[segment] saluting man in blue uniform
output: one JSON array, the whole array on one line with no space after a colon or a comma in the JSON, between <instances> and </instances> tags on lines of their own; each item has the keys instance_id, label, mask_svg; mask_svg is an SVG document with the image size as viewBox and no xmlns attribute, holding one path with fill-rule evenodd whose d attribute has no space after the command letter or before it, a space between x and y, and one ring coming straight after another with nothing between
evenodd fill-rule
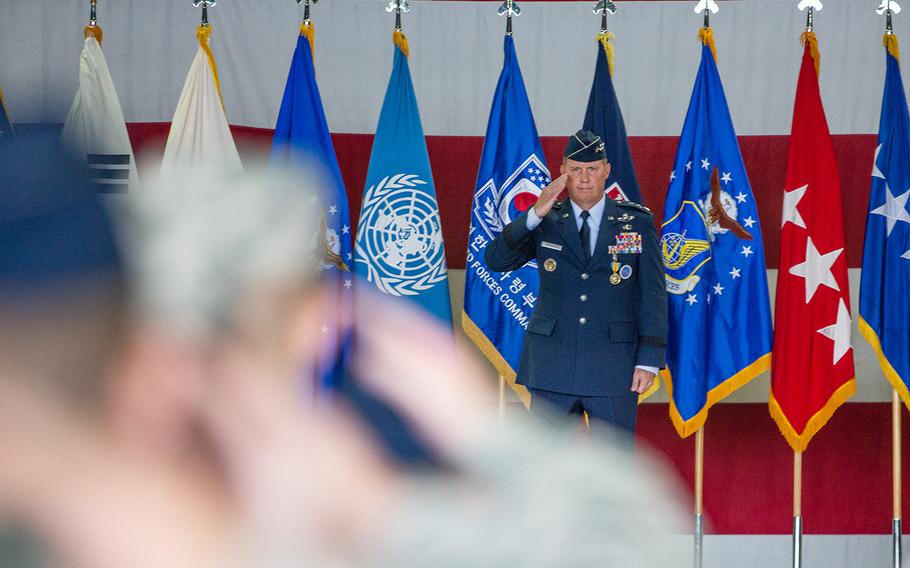
<instances>
[{"instance_id":1,"label":"saluting man in blue uniform","mask_svg":"<svg viewBox=\"0 0 910 568\"><path fill-rule=\"evenodd\" d=\"M485 260L492 271L513 271L536 258L540 276L539 299L528 325L516 380L532 392L532 411L542 399L566 414L587 413L594 426L599 420L627 432L634 432L638 397L652 385L657 372L665 363L667 305L664 278L657 236L650 211L637 203L615 201L605 196L605 183L611 170L601 138L588 131L580 131L569 138L561 168L561 176L544 189L535 205L508 225L486 250ZM565 188L570 198L563 202L556 200Z\"/></svg>"}]
</instances>

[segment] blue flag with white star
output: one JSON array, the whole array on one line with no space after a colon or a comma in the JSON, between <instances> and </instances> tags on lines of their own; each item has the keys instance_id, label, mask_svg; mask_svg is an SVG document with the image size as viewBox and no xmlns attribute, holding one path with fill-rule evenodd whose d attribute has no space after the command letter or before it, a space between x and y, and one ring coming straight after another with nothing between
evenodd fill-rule
<instances>
[{"instance_id":1,"label":"blue flag with white star","mask_svg":"<svg viewBox=\"0 0 910 568\"><path fill-rule=\"evenodd\" d=\"M439 319L451 325L451 310L445 253L438 206L426 144L408 63L406 38L401 32L395 32L395 41L393 67L379 120L370 158L355 246L355 273L384 293L412 300Z\"/></svg>"},{"instance_id":2,"label":"blue flag with white star","mask_svg":"<svg viewBox=\"0 0 910 568\"><path fill-rule=\"evenodd\" d=\"M520 269L504 273L491 272L484 261L485 249L504 227L533 205L550 179L517 58L512 36L504 38L504 63L494 95L472 203L470 232L466 263L466 281L462 324L466 333L511 385L527 405L531 397L524 387L514 383L525 331L536 301L539 288L539 278L536 261L530 262Z\"/></svg>"},{"instance_id":3,"label":"blue flag with white star","mask_svg":"<svg viewBox=\"0 0 910 568\"><path fill-rule=\"evenodd\" d=\"M898 62L896 40L892 50L886 51L886 73L878 139L874 161L861 276L859 330L876 352L885 376L901 396L905 404L910 408L910 393L907 388L910 377L910 247L910 211L907 206L910 195L910 119Z\"/></svg>"},{"instance_id":4,"label":"blue flag with white star","mask_svg":"<svg viewBox=\"0 0 910 568\"><path fill-rule=\"evenodd\" d=\"M349 289L351 285L350 266L352 262L352 254L348 202L343 181L332 142L315 76L311 40L312 26L304 26L297 42L275 130L270 159L271 163L281 165L301 165L312 169L314 165L322 170L322 195L314 197L314 206L324 211L322 234L323 265L327 278L338 281L339 309L350 309ZM339 365L335 355L345 342L338 338L337 318L327 316L322 330L327 339L325 368L317 371L317 377L324 387L336 385L341 379L344 365Z\"/></svg>"},{"instance_id":5,"label":"blue flag with white star","mask_svg":"<svg viewBox=\"0 0 910 568\"><path fill-rule=\"evenodd\" d=\"M711 47L704 44L694 89L681 135L667 195L660 241L668 294L669 327L667 345L667 368L663 373L671 396L670 416L680 436L688 436L704 424L709 408L769 367L772 338L771 312L761 229L756 204L745 169Z\"/></svg>"}]
</instances>

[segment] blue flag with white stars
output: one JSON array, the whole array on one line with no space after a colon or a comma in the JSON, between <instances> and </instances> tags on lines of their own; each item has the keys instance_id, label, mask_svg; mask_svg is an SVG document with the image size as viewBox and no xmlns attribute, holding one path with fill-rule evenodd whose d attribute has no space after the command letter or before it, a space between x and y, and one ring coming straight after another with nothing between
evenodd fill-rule
<instances>
[{"instance_id":1,"label":"blue flag with white stars","mask_svg":"<svg viewBox=\"0 0 910 568\"><path fill-rule=\"evenodd\" d=\"M704 424L709 408L769 367L772 338L771 312L761 229L756 204L745 169L715 61L710 48L703 45L700 65L670 178L660 242L668 294L668 314L667 369L662 372L670 393L670 416L680 436L688 436Z\"/></svg>"},{"instance_id":2,"label":"blue flag with white stars","mask_svg":"<svg viewBox=\"0 0 910 568\"><path fill-rule=\"evenodd\" d=\"M370 158L355 246L355 273L383 293L408 299L451 326L451 310L445 253L439 212L429 158L406 53L402 49L404 35L399 33L401 38L394 48L393 67L379 120Z\"/></svg>"},{"instance_id":3,"label":"blue flag with white stars","mask_svg":"<svg viewBox=\"0 0 910 568\"><path fill-rule=\"evenodd\" d=\"M466 263L466 280L462 326L466 333L509 383L527 405L531 397L524 387L514 383L526 327L536 302L539 286L539 276L535 260L517 270L501 273L490 271L484 260L485 249L504 227L533 205L550 179L517 58L512 36L504 38L504 63L495 92L486 134L472 203L470 232Z\"/></svg>"},{"instance_id":4,"label":"blue flag with white stars","mask_svg":"<svg viewBox=\"0 0 910 568\"><path fill-rule=\"evenodd\" d=\"M322 169L322 195L313 195L313 205L324 212L322 234L323 267L329 280L337 281L339 297L339 309L350 309L350 298L352 253L348 202L343 181L329 131L316 79L310 41L302 32L298 39L276 125L270 159L271 163L281 165L300 165L310 168L314 165ZM345 341L339 338L338 319L327 317L321 329L326 338L326 358L323 370L317 370L317 377L324 387L336 386L341 380L344 366L339 365L335 355L339 349L344 350Z\"/></svg>"},{"instance_id":5,"label":"blue flag with white stars","mask_svg":"<svg viewBox=\"0 0 910 568\"><path fill-rule=\"evenodd\" d=\"M895 55L886 51L886 73L878 139L874 161L861 276L859 330L877 353L883 372L910 409L908 382L910 378L910 258L910 211L907 206L910 195L910 120L895 46Z\"/></svg>"}]
</instances>

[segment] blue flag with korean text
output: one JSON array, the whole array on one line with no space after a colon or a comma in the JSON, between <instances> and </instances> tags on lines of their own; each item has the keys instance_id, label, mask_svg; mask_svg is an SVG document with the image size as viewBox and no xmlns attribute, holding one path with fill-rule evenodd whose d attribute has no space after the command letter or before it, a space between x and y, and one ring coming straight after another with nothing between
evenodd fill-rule
<instances>
[{"instance_id":1,"label":"blue flag with korean text","mask_svg":"<svg viewBox=\"0 0 910 568\"><path fill-rule=\"evenodd\" d=\"M6 105L2 89L0 89L0 139L14 134L13 128Z\"/></svg>"},{"instance_id":2,"label":"blue flag with korean text","mask_svg":"<svg viewBox=\"0 0 910 568\"><path fill-rule=\"evenodd\" d=\"M883 373L910 409L910 393L907 388L910 377L910 256L910 210L907 203L910 198L910 119L900 71L896 37L891 42L886 35L886 73L878 139L874 158L861 278L859 331L876 351Z\"/></svg>"},{"instance_id":3,"label":"blue flag with korean text","mask_svg":"<svg viewBox=\"0 0 910 568\"><path fill-rule=\"evenodd\" d=\"M742 159L711 46L702 46L701 60L670 179L660 243L666 278L669 322L666 369L662 373L669 389L671 418L681 438L689 435L704 424L711 406L769 368L772 339L771 315L766 269L758 211Z\"/></svg>"},{"instance_id":4,"label":"blue flag with korean text","mask_svg":"<svg viewBox=\"0 0 910 568\"><path fill-rule=\"evenodd\" d=\"M270 159L271 163L281 165L303 165L314 175L313 166L321 169L322 194L314 197L313 205L324 212L322 232L323 268L328 279L337 281L339 300L336 304L339 310L350 309L349 289L352 284L350 269L352 254L348 203L343 181L332 142L315 76L312 47L312 26L304 25L298 38L275 130ZM341 314L326 314L322 329L326 338L323 368L314 370L323 387L335 386L340 380L343 368L335 357L339 350L344 351L346 342L341 338L337 322L341 320Z\"/></svg>"},{"instance_id":5,"label":"blue flag with korean text","mask_svg":"<svg viewBox=\"0 0 910 568\"><path fill-rule=\"evenodd\" d=\"M629 201L644 204L634 168L623 118L612 80L612 74L606 52L606 38L598 35L597 57L594 79L589 97L587 109L582 129L591 131L604 141L606 154L612 166L610 175L606 182L606 194L614 200Z\"/></svg>"},{"instance_id":6,"label":"blue flag with korean text","mask_svg":"<svg viewBox=\"0 0 910 568\"><path fill-rule=\"evenodd\" d=\"M489 243L512 221L533 205L550 179L511 36L504 38L504 62L493 100L472 203L469 241L467 253L463 329L527 405L531 397L526 389L514 382L526 327L537 299L539 280L536 262L532 261L516 271L501 273L491 272L484 261L484 252Z\"/></svg>"},{"instance_id":7,"label":"blue flag with korean text","mask_svg":"<svg viewBox=\"0 0 910 568\"><path fill-rule=\"evenodd\" d=\"M394 54L393 67L380 116L370 158L355 246L355 273L386 294L410 299L438 318L451 325L451 312L446 261L439 212L426 144L409 68L407 40L400 31L394 33Z\"/></svg>"}]
</instances>

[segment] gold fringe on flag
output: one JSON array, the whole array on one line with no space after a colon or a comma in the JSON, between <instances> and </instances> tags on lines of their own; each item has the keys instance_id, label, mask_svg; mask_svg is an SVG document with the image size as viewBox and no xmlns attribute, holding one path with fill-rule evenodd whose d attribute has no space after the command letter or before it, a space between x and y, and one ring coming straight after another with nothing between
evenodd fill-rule
<instances>
[{"instance_id":1,"label":"gold fringe on flag","mask_svg":"<svg viewBox=\"0 0 910 568\"><path fill-rule=\"evenodd\" d=\"M205 53L209 61L212 70L217 92L223 108L224 108L223 100L220 87L220 82L216 63L209 44L212 28L210 25L199 25L197 28L197 32L196 36L199 41L201 47Z\"/></svg>"},{"instance_id":2,"label":"gold fringe on flag","mask_svg":"<svg viewBox=\"0 0 910 568\"><path fill-rule=\"evenodd\" d=\"M702 44L710 47L713 56L716 62L717 58L715 43L713 35L713 30L709 27L701 27L698 33L698 38Z\"/></svg>"},{"instance_id":3,"label":"gold fringe on flag","mask_svg":"<svg viewBox=\"0 0 910 568\"><path fill-rule=\"evenodd\" d=\"M613 76L614 64L614 48L611 42L615 39L614 33L608 32L597 33L596 39L603 47L608 62L608 66L611 77Z\"/></svg>"},{"instance_id":4,"label":"gold fringe on flag","mask_svg":"<svg viewBox=\"0 0 910 568\"><path fill-rule=\"evenodd\" d=\"M883 44L887 49L888 53L894 57L898 62L900 59L899 48L899 44L898 40L897 35L892 33L893 34L885 34L883 37Z\"/></svg>"},{"instance_id":5,"label":"gold fringe on flag","mask_svg":"<svg viewBox=\"0 0 910 568\"><path fill-rule=\"evenodd\" d=\"M809 45L810 55L813 59L817 76L820 72L820 66L821 58L817 38L815 33L811 31L804 31L800 37L800 41L803 46Z\"/></svg>"},{"instance_id":6,"label":"gold fringe on flag","mask_svg":"<svg viewBox=\"0 0 910 568\"><path fill-rule=\"evenodd\" d=\"M103 38L103 31L101 27L96 25L89 25L84 28L84 38L94 37L98 41L99 45L102 44Z\"/></svg>"},{"instance_id":7,"label":"gold fringe on flag","mask_svg":"<svg viewBox=\"0 0 910 568\"><path fill-rule=\"evenodd\" d=\"M311 55L314 61L315 66L314 41L314 25L312 21L308 21L302 23L300 27L300 35L307 38L310 45Z\"/></svg>"},{"instance_id":8,"label":"gold fringe on flag","mask_svg":"<svg viewBox=\"0 0 910 568\"><path fill-rule=\"evenodd\" d=\"M406 57L409 57L409 51L408 42L406 37L404 33L399 30L395 30L393 33L393 42L401 51Z\"/></svg>"}]
</instances>

